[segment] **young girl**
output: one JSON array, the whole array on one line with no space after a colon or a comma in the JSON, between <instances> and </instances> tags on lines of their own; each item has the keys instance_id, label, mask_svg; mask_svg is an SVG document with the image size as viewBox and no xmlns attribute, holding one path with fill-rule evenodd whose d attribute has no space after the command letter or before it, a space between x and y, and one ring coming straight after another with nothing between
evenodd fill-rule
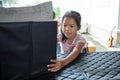
<instances>
[{"instance_id":1,"label":"young girl","mask_svg":"<svg viewBox=\"0 0 120 80\"><path fill-rule=\"evenodd\" d=\"M59 59L51 59L50 62L54 63L52 64L47 65L48 69L48 71L54 72L58 71L62 68L67 65L75 59L76 59L79 54L80 54L87 44L86 40L79 34L76 32L80 29L81 25L80 26L81 22L81 16L78 12L74 11L69 11L65 13L62 19L61 32L62 33L58 34L58 38L57 36L58 41L61 45L61 47L63 51L63 53L65 53L69 55L65 58L61 60Z\"/></svg>"}]
</instances>

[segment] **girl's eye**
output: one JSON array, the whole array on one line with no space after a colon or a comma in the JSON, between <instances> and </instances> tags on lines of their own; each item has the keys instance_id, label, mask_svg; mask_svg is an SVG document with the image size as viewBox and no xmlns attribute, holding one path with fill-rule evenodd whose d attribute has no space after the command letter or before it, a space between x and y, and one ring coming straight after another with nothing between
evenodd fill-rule
<instances>
[{"instance_id":1,"label":"girl's eye","mask_svg":"<svg viewBox=\"0 0 120 80\"><path fill-rule=\"evenodd\" d=\"M72 28L75 26L73 25L69 26Z\"/></svg>"},{"instance_id":2,"label":"girl's eye","mask_svg":"<svg viewBox=\"0 0 120 80\"><path fill-rule=\"evenodd\" d=\"M65 28L67 25L64 25Z\"/></svg>"}]
</instances>

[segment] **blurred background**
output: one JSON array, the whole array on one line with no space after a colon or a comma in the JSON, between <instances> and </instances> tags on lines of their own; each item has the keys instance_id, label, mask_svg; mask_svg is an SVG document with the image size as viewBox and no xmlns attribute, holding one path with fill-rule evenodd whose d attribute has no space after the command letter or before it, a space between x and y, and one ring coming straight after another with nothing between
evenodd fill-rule
<instances>
[{"instance_id":1,"label":"blurred background","mask_svg":"<svg viewBox=\"0 0 120 80\"><path fill-rule=\"evenodd\" d=\"M78 32L81 33L85 38L86 36L86 39L94 44L96 48L96 51L116 50L120 50L120 0L0 0L0 6L3 7L9 8L10 7L20 7L33 6L44 2L51 1L52 1L53 7L53 11L55 12L56 16L56 20L61 21L61 18L66 11L70 10L74 10L79 11L82 17L82 27L80 31ZM113 38L112 43L113 43L112 46L109 47L107 44L107 43L110 39L110 35L112 35Z\"/></svg>"}]
</instances>

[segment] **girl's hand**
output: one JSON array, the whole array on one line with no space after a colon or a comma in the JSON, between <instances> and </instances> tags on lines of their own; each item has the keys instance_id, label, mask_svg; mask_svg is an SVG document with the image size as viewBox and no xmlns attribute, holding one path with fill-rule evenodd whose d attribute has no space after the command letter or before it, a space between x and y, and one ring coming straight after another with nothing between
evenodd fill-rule
<instances>
[{"instance_id":1,"label":"girl's hand","mask_svg":"<svg viewBox=\"0 0 120 80\"><path fill-rule=\"evenodd\" d=\"M49 68L48 71L53 72L59 71L62 67L62 60L56 59L52 59L49 61L53 63L46 66Z\"/></svg>"}]
</instances>

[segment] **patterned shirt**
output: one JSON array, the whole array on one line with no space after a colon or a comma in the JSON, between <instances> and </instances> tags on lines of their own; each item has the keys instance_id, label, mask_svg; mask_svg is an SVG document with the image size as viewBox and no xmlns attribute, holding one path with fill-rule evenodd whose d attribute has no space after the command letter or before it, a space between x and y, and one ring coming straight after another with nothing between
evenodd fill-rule
<instances>
[{"instance_id":1,"label":"patterned shirt","mask_svg":"<svg viewBox=\"0 0 120 80\"><path fill-rule=\"evenodd\" d=\"M57 39L58 38L62 51L61 49L61 53L70 53L76 45L78 42L82 42L85 43L85 44L82 49L81 51L82 53L83 49L87 47L87 42L84 37L83 37L79 34L77 34L75 38L72 43L73 44L69 44L66 42L62 42L62 34L58 34L58 35Z\"/></svg>"}]
</instances>

